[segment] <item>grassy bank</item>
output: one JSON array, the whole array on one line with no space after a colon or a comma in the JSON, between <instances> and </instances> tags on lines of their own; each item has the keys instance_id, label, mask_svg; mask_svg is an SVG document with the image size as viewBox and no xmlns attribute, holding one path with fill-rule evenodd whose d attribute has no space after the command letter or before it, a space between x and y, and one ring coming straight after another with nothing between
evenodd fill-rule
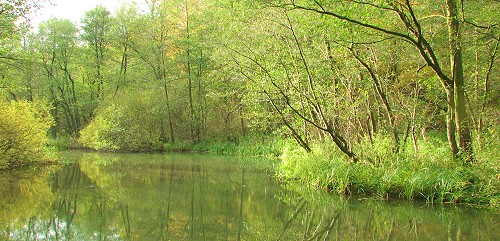
<instances>
[{"instance_id":1,"label":"grassy bank","mask_svg":"<svg viewBox=\"0 0 500 241\"><path fill-rule=\"evenodd\" d=\"M283 152L281 165L278 171L278 177L287 182L297 182L310 185L341 194L374 196L382 199L401 198L413 200L422 199L432 203L461 203L474 204L500 208L500 163L497 155L500 150L498 140L494 139L490 140L488 144L476 150L476 161L470 165L464 166L461 161L451 157L445 142L437 138L431 138L425 142L419 143L419 150L416 154L411 145L404 146L398 155L391 153L391 140L379 137L373 144L367 142L360 145L360 161L356 163L346 159L335 147L326 145L315 145L313 152L307 153L294 146L286 146Z\"/></svg>"},{"instance_id":2,"label":"grassy bank","mask_svg":"<svg viewBox=\"0 0 500 241\"><path fill-rule=\"evenodd\" d=\"M54 150L87 149L108 152L154 152L177 153L207 153L221 155L261 156L275 158L281 156L285 140L279 136L275 135L247 135L238 139L230 140L205 140L194 143L191 141L183 141L169 142L164 144L156 143L152 145L147 144L135 149L120 148L116 149L108 148L91 148L80 141L74 138L67 136L62 136L54 139L49 139L48 146Z\"/></svg>"},{"instance_id":3,"label":"grassy bank","mask_svg":"<svg viewBox=\"0 0 500 241\"><path fill-rule=\"evenodd\" d=\"M482 136L481 145L475 146L475 162L464 166L461 160L450 155L445 136L431 135L424 141L419 141L417 153L410 141L400 147L400 151L396 154L391 151L393 146L392 139L382 136L375 138L373 142L366 140L360 143L356 147L359 159L357 163L352 162L332 144L318 143L312 145L314 151L307 153L291 140L285 140L278 136L253 135L239 138L235 140L203 141L197 143L187 142L177 142L164 144L151 149L146 148L141 151L210 153L220 155L230 155L280 157L281 161L278 167L277 177L286 182L315 187L345 195L356 195L369 196L385 199L393 198L415 200L424 200L430 203L461 203L474 204L496 208L500 208L500 161L497 154L500 153L500 142L493 132ZM66 140L55 141L60 146L72 147L76 142L65 146ZM138 151L132 150L120 149L110 151Z\"/></svg>"}]
</instances>

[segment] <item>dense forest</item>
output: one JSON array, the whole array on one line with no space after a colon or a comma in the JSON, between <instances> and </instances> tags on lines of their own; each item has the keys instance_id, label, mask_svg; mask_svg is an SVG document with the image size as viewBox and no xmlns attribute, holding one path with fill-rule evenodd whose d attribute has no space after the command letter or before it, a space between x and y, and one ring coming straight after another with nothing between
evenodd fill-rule
<instances>
[{"instance_id":1,"label":"dense forest","mask_svg":"<svg viewBox=\"0 0 500 241\"><path fill-rule=\"evenodd\" d=\"M285 179L301 180L306 183L342 193L372 193L382 196L394 196L432 200L500 204L499 154L500 38L500 1L406 0L396 1L374 0L261 0L257 1L209 0L147 0L146 12L134 4L124 5L114 13L101 6L87 12L79 24L63 19L51 18L33 30L24 16L31 11L39 11L36 1L9 1L1 4L0 29L0 168L14 167L33 159L43 159L46 143L111 151L155 151L185 149L203 143L230 143L271 149L283 161L278 174Z\"/></svg>"}]
</instances>

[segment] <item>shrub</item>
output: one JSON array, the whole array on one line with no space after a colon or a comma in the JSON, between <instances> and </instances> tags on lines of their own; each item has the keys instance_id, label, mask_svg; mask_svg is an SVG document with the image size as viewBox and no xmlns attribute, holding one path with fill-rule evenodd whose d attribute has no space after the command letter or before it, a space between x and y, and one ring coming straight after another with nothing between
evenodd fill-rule
<instances>
[{"instance_id":1,"label":"shrub","mask_svg":"<svg viewBox=\"0 0 500 241\"><path fill-rule=\"evenodd\" d=\"M132 151L153 150L161 148L160 137L160 114L157 110L157 102L154 93L124 93L120 96L118 96L107 104L105 104L97 111L96 115L89 125L80 132L80 137L79 142L88 148L99 150L113 150Z\"/></svg>"},{"instance_id":2,"label":"shrub","mask_svg":"<svg viewBox=\"0 0 500 241\"><path fill-rule=\"evenodd\" d=\"M54 122L50 115L48 105L43 103L32 103L24 101L18 102L8 102L0 101L0 169L12 168L27 165L33 163L43 163L51 160L48 154L46 147L48 140L47 132Z\"/></svg>"}]
</instances>

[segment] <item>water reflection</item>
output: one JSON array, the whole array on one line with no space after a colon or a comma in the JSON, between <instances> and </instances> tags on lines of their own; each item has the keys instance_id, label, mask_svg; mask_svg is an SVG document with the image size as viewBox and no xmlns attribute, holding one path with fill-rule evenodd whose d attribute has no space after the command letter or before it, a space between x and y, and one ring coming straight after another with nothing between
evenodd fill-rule
<instances>
[{"instance_id":1,"label":"water reflection","mask_svg":"<svg viewBox=\"0 0 500 241\"><path fill-rule=\"evenodd\" d=\"M499 213L482 210L452 207L429 207L421 204L404 202L391 203L368 200L353 201L335 197L313 190L287 190L280 186L262 165L258 166L249 161L228 158L188 155L132 154L104 154L71 152L68 157L75 160L74 164L66 166L55 172L51 170L21 170L0 175L2 183L0 202L0 238L15 240L240 240L467 240L499 240Z\"/></svg>"},{"instance_id":2,"label":"water reflection","mask_svg":"<svg viewBox=\"0 0 500 241\"><path fill-rule=\"evenodd\" d=\"M298 192L304 194L300 197L293 196L289 198L291 203L295 202L296 212L289 214L290 221L295 220L285 233L289 233L295 230L300 230L284 239L295 238L301 235L299 239L304 240L500 240L500 231L499 214L491 211L452 206L429 206L422 203L410 203L405 201L389 202L383 202L375 200L335 200L325 195L319 195L315 190Z\"/></svg>"}]
</instances>

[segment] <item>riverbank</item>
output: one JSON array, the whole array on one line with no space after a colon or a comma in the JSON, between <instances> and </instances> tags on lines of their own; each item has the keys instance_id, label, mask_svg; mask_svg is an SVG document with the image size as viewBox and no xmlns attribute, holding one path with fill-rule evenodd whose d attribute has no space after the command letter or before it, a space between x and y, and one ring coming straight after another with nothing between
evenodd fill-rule
<instances>
[{"instance_id":1,"label":"riverbank","mask_svg":"<svg viewBox=\"0 0 500 241\"><path fill-rule=\"evenodd\" d=\"M49 140L49 146L53 149L59 150L82 149L93 150L107 152L151 152L174 153L207 153L219 155L231 155L254 156L277 157L281 156L284 143L288 141L280 137L271 135L267 136L263 135L249 135L232 140L205 140L197 142L187 141L168 142L163 144L159 143L155 143L151 145L144 145L134 149L120 148L113 149L107 148L100 148L98 149L90 147L71 137L61 137Z\"/></svg>"},{"instance_id":2,"label":"riverbank","mask_svg":"<svg viewBox=\"0 0 500 241\"><path fill-rule=\"evenodd\" d=\"M464 167L461 161L451 157L445 143L437 138L424 142L420 143L419 153L415 153L410 146L406 146L397 154L390 152L390 140L379 139L374 144L367 144L363 147L365 151L357 163L352 162L333 147L323 144L314 146L313 151L309 153L292 146L286 146L283 151L282 162L278 171L278 177L285 182L292 182L319 188L344 195L354 195L369 196L387 200L393 198L413 200L424 200L429 203L447 203L476 205L498 209L500 205L500 164L497 156L498 150L498 145L492 143L476 151L476 161Z\"/></svg>"},{"instance_id":3,"label":"riverbank","mask_svg":"<svg viewBox=\"0 0 500 241\"><path fill-rule=\"evenodd\" d=\"M476 205L498 209L500 205L500 164L497 155L500 143L493 137L482 146L476 150L475 162L464 166L460 160L452 158L442 137L432 136L426 140L418 143L419 148L417 154L411 142L403 146L397 154L392 153L392 143L390 139L381 137L376 139L373 143L367 141L359 144L358 149L360 154L357 164L351 161L334 146L323 143L312 144L313 151L309 153L300 148L293 140L287 140L277 136L248 136L237 140L227 141L178 142L165 144L158 149L143 150L143 152L184 153L207 153L219 155L262 156L281 160L276 169L277 176L282 182L314 187L347 196L351 195L373 197L386 200L391 199L423 200L429 203L446 203ZM59 149L80 147L76 141L66 140L60 140L51 142ZM129 151L140 152L136 150L119 150L120 153Z\"/></svg>"}]
</instances>

